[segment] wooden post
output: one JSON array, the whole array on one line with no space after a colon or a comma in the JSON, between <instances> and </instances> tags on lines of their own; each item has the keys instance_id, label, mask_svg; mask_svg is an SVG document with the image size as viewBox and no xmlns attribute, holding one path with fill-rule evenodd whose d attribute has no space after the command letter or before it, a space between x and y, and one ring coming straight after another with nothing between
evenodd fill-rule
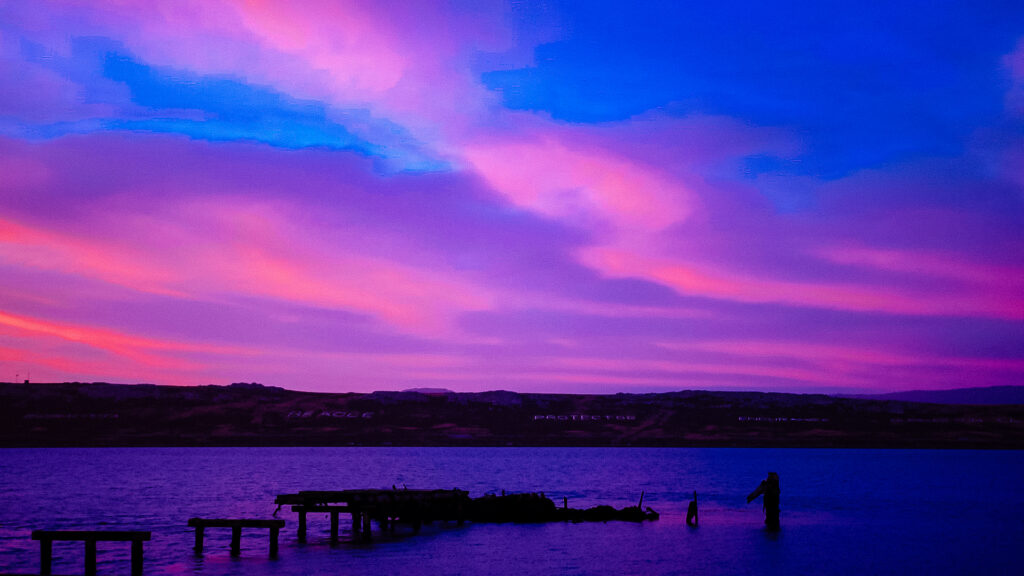
<instances>
[{"instance_id":1,"label":"wooden post","mask_svg":"<svg viewBox=\"0 0 1024 576\"><path fill-rule=\"evenodd\" d=\"M47 576L52 573L52 540L42 538L40 541L40 549L41 553L40 558L40 575Z\"/></svg>"},{"instance_id":2,"label":"wooden post","mask_svg":"<svg viewBox=\"0 0 1024 576\"><path fill-rule=\"evenodd\" d=\"M194 550L197 555L201 555L203 553L204 541L204 526L198 525L195 529L195 541Z\"/></svg>"},{"instance_id":3,"label":"wooden post","mask_svg":"<svg viewBox=\"0 0 1024 576\"><path fill-rule=\"evenodd\" d=\"M140 540L133 540L131 546L131 576L142 576L143 570L143 542Z\"/></svg>"},{"instance_id":4,"label":"wooden post","mask_svg":"<svg viewBox=\"0 0 1024 576\"><path fill-rule=\"evenodd\" d=\"M351 531L353 540L357 539L360 533L361 529L361 513L358 511L352 511L352 526Z\"/></svg>"},{"instance_id":5,"label":"wooden post","mask_svg":"<svg viewBox=\"0 0 1024 576\"><path fill-rule=\"evenodd\" d=\"M272 558L277 558L278 552L279 528L275 527L270 527L270 543L269 556Z\"/></svg>"},{"instance_id":6,"label":"wooden post","mask_svg":"<svg viewBox=\"0 0 1024 576\"><path fill-rule=\"evenodd\" d=\"M331 543L335 545L338 541L339 527L339 512L335 510L330 511L331 529Z\"/></svg>"},{"instance_id":7,"label":"wooden post","mask_svg":"<svg viewBox=\"0 0 1024 576\"><path fill-rule=\"evenodd\" d=\"M87 539L85 542L85 549L84 568L86 576L95 576L96 572L96 541Z\"/></svg>"},{"instance_id":8,"label":"wooden post","mask_svg":"<svg viewBox=\"0 0 1024 576\"><path fill-rule=\"evenodd\" d=\"M371 520L369 512L363 514L363 538L365 541L369 541L372 539L371 530Z\"/></svg>"},{"instance_id":9,"label":"wooden post","mask_svg":"<svg viewBox=\"0 0 1024 576\"><path fill-rule=\"evenodd\" d=\"M231 556L240 556L240 546L241 526L232 526Z\"/></svg>"},{"instance_id":10,"label":"wooden post","mask_svg":"<svg viewBox=\"0 0 1024 576\"><path fill-rule=\"evenodd\" d=\"M306 542L306 533L307 529L306 520L306 510L299 510L299 521L298 532L297 537L299 542Z\"/></svg>"}]
</instances>

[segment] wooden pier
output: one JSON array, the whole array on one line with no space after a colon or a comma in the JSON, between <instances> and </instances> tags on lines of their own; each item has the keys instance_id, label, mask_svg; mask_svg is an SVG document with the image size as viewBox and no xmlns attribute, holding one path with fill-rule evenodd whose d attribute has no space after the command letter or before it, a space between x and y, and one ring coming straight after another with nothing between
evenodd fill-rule
<instances>
[{"instance_id":1,"label":"wooden pier","mask_svg":"<svg viewBox=\"0 0 1024 576\"><path fill-rule=\"evenodd\" d=\"M526 523L555 522L605 522L611 520L640 522L658 519L659 514L650 508L642 509L642 499L637 505L618 509L606 505L582 510L568 508L566 499L560 509L542 493L487 495L472 500L465 490L381 490L304 491L294 494L278 495L275 501L279 508L287 505L298 514L298 540L305 543L307 535L307 514L312 513L325 513L330 515L330 541L337 544L339 538L339 515L343 513L351 514L351 530L353 540L366 542L372 539L371 522L375 521L383 532L394 533L396 524L408 525L417 533L422 525L438 521L493 523L509 522Z\"/></svg>"},{"instance_id":2,"label":"wooden pier","mask_svg":"<svg viewBox=\"0 0 1024 576\"><path fill-rule=\"evenodd\" d=\"M462 524L468 517L471 504L468 492L456 489L450 490L380 490L304 491L295 494L278 495L275 501L279 508L286 505L299 515L298 530L298 540L303 543L306 539L308 513L329 513L331 520L331 543L338 543L339 513L351 514L351 530L354 539L368 541L372 539L371 521L376 521L382 531L394 532L396 524L410 525L417 532L423 524L435 521L454 521Z\"/></svg>"},{"instance_id":3,"label":"wooden pier","mask_svg":"<svg viewBox=\"0 0 1024 576\"><path fill-rule=\"evenodd\" d=\"M76 530L34 530L31 535L32 539L40 541L40 574L44 576L52 573L52 541L83 541L85 545L84 571L87 576L94 576L96 572L96 541L124 541L131 542L131 576L141 576L142 572L143 552L143 542L151 539L151 532L147 531Z\"/></svg>"},{"instance_id":4,"label":"wooden pier","mask_svg":"<svg viewBox=\"0 0 1024 576\"><path fill-rule=\"evenodd\" d=\"M324 513L330 516L330 539L333 544L339 542L339 518L342 513L351 515L352 540L366 542L372 539L372 523L376 522L382 532L394 534L397 524L407 525L416 533L423 525L438 521L463 523L467 520L479 523L606 522L610 520L641 522L658 519L658 514L650 508L642 508L643 494L637 505L619 509L606 505L580 510L569 508L567 499L563 498L561 507L557 507L544 493L488 494L472 500L464 490L413 490L393 488L331 491L303 491L293 494L280 494L274 500L278 510L287 505L298 515L298 542L305 542L307 535L307 516L311 513ZM45 575L52 573L52 544L54 540L85 542L85 575L96 574L96 541L131 541L131 575L140 576L142 572L142 545L152 534L146 531L73 530L37 530L32 532L32 538L41 542L40 574ZM191 518L187 525L195 529L195 553L202 554L204 543L204 531L208 528L232 528L231 556L240 555L241 528L270 529L270 557L277 557L280 529L286 525L282 519L213 519Z\"/></svg>"},{"instance_id":5,"label":"wooden pier","mask_svg":"<svg viewBox=\"0 0 1024 576\"><path fill-rule=\"evenodd\" d=\"M240 550L241 528L264 528L270 530L269 549L269 556L274 559L278 554L279 530L285 526L285 520L235 519L213 519L191 518L188 522L188 526L195 528L195 543L194 550L197 555L202 555L204 546L204 528L232 528L231 556L240 556Z\"/></svg>"}]
</instances>

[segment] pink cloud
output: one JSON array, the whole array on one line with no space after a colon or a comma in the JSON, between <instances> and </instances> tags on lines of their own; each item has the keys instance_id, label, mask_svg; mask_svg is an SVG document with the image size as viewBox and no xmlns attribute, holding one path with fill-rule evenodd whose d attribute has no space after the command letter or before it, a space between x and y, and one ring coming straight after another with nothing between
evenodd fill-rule
<instances>
[{"instance_id":1,"label":"pink cloud","mask_svg":"<svg viewBox=\"0 0 1024 576\"><path fill-rule=\"evenodd\" d=\"M171 67L201 74L240 77L251 84L264 85L297 98L319 100L339 109L368 108L375 116L397 122L421 140L437 141L488 108L486 102L494 100L467 69L475 50L504 51L516 48L514 36L505 26L503 15L507 8L502 2L486 3L477 10L455 11L433 2L404 2L400 11L378 3L355 0L314 0L297 4L252 0L121 0L105 3L102 8L81 0L56 0L54 4L66 6L68 17L81 21L82 34L99 34L122 41L130 51L150 65Z\"/></svg>"},{"instance_id":2,"label":"pink cloud","mask_svg":"<svg viewBox=\"0 0 1024 576\"><path fill-rule=\"evenodd\" d=\"M405 76L409 63L405 54L400 52L386 22L380 21L356 2L308 2L298 6L262 0L249 0L235 4L245 28L265 45L280 53L293 55L306 64L311 71L321 71L328 76L332 91L341 98L369 99L394 87Z\"/></svg>"},{"instance_id":3,"label":"pink cloud","mask_svg":"<svg viewBox=\"0 0 1024 576\"><path fill-rule=\"evenodd\" d=\"M891 368L929 366L939 368L956 368L966 370L1007 370L1024 374L1024 361L1016 359L996 359L946 356L898 351L888 348L846 345L823 344L812 342L766 341L706 341L682 344L661 344L669 349L686 350L699 350L724 353L745 358L791 359L817 366L819 371L831 369L844 374L852 370L863 370L868 366L886 367Z\"/></svg>"},{"instance_id":4,"label":"pink cloud","mask_svg":"<svg viewBox=\"0 0 1024 576\"><path fill-rule=\"evenodd\" d=\"M430 269L400 263L372 255L337 249L344 240L293 225L288 214L299 210L284 205L238 208L238 198L193 200L179 205L137 207L133 216L118 214L115 222L96 215L88 228L103 232L76 234L29 227L0 219L0 255L8 263L90 277L145 293L204 299L260 296L366 314L405 330L440 330L446 326L455 312L487 308L494 297L488 292Z\"/></svg>"},{"instance_id":5,"label":"pink cloud","mask_svg":"<svg viewBox=\"0 0 1024 576\"><path fill-rule=\"evenodd\" d=\"M602 126L566 126L535 117L524 117L499 137L468 139L459 152L467 164L513 205L587 231L589 243L575 250L575 260L609 278L636 278L668 286L685 296L707 296L743 302L801 301L800 297L785 294L796 286L776 279L768 296L752 278L740 279L744 273L712 270L706 262L729 260L720 250L732 250L749 241L740 239L741 231L723 224L758 218L771 222L770 205L761 198L750 198L750 187L725 183L709 186L705 174L738 162L739 157L756 154L787 157L799 152L799 143L779 130L751 128L726 118L699 116L673 120L651 113L628 121ZM854 309L874 308L863 302L872 296L848 290L831 298L802 301L807 305L832 307L852 298L859 300ZM808 287L808 295L818 287Z\"/></svg>"},{"instance_id":6,"label":"pink cloud","mask_svg":"<svg viewBox=\"0 0 1024 576\"><path fill-rule=\"evenodd\" d=\"M682 355L711 353L724 366L754 367L755 371L764 367L763 376L793 377L796 386L828 386L828 382L852 389L870 389L894 385L900 389L927 389L963 387L987 382L1018 378L1024 375L1024 362L1018 359L980 358L904 350L891 345L825 344L811 341L763 340L736 340L727 341L711 340L660 344L667 349Z\"/></svg>"},{"instance_id":7,"label":"pink cloud","mask_svg":"<svg viewBox=\"0 0 1024 576\"><path fill-rule=\"evenodd\" d=\"M568 145L553 138L542 137L531 141L503 142L467 146L462 152L474 169L481 174L492 187L507 197L513 204L549 217L586 226L611 226L613 233L656 232L685 219L691 210L692 197L683 185L609 152Z\"/></svg>"},{"instance_id":8,"label":"pink cloud","mask_svg":"<svg viewBox=\"0 0 1024 576\"><path fill-rule=\"evenodd\" d=\"M1018 294L1024 291L1024 268L997 265L974 261L964 261L959 255L902 250L869 248L854 246L821 249L818 254L827 260L842 265L857 266L915 276L923 276L985 286L990 290Z\"/></svg>"},{"instance_id":9,"label":"pink cloud","mask_svg":"<svg viewBox=\"0 0 1024 576\"><path fill-rule=\"evenodd\" d=\"M595 126L574 126L556 123L540 116L517 113L505 113L499 126L487 126L488 133L465 134L450 151L518 207L610 235L645 236L681 223L706 207L704 173L723 164L734 163L743 156L757 154L791 156L799 150L798 143L781 131L749 127L728 118L697 115L675 119L653 111L627 121Z\"/></svg>"},{"instance_id":10,"label":"pink cloud","mask_svg":"<svg viewBox=\"0 0 1024 576\"><path fill-rule=\"evenodd\" d=\"M405 330L420 331L435 331L447 328L455 313L489 308L495 297L487 291L448 273L352 250L338 249L345 239L320 234L308 228L298 228L290 223L287 214L297 210L258 210L245 216L240 223L235 201L217 206L202 206L201 211L213 216L215 227L232 230L238 239L226 246L218 245L200 258L210 261L199 277L193 277L194 285L236 294L256 295L367 314ZM229 262L225 270L224 259Z\"/></svg>"},{"instance_id":11,"label":"pink cloud","mask_svg":"<svg viewBox=\"0 0 1024 576\"><path fill-rule=\"evenodd\" d=\"M663 360L588 358L562 358L552 362L554 366L575 374L600 373L611 372L627 378L631 375L642 374L650 372L663 372L662 385L670 386L674 383L687 380L692 376L699 378L710 376L723 376L768 378L787 381L797 387L812 386L854 387L865 385L865 380L852 378L845 374L825 373L815 368L771 365L748 358L743 361L713 362L694 360Z\"/></svg>"},{"instance_id":12,"label":"pink cloud","mask_svg":"<svg viewBox=\"0 0 1024 576\"><path fill-rule=\"evenodd\" d=\"M67 30L111 38L144 65L222 76L324 104L330 116L355 107L412 133L433 156L451 161L456 174L376 177L370 164L345 152L283 151L237 143L214 144L148 135L74 136L32 145L0 139L0 264L18 284L0 287L4 335L32 345L5 344L8 357L49 365L57 374L129 374L118 361L176 383L241 379L248 369L287 382L335 382L338 372L353 375L351 386L403 385L411 380L489 387L501 381L542 390L547 384L674 387L762 381L802 388L880 386L889 376L948 383L976 369L992 381L1020 376L1017 361L846 344L770 343L774 329L735 320L746 314L835 314L874 325L883 347L900 315L922 322L1024 319L1022 274L1013 233L991 232L989 215L928 204L962 187L922 171L886 169L823 182L812 176L745 177L740 169L748 156L793 159L803 151L798 135L714 115L670 118L658 111L602 126L567 125L538 114L504 111L474 75L475 51L511 52L527 66L532 48L507 28L503 12L488 5L458 14L432 2L408 2L398 11L383 3L340 1L289 4L254 0L120 0L102 3L73 1L19 8L20 25L55 55L67 50ZM206 349L204 338L145 337L166 329L162 304L242 306L255 300L266 343L234 344L229 329L216 333L225 348ZM103 115L104 109L81 106L75 84L22 61L6 37L0 39L7 75L24 76L42 105L36 110L22 93L0 97L0 109L46 121ZM766 185L806 187L822 203L815 214L780 214L762 192ZM374 353L314 349L286 324L314 324L320 315L347 319L324 328L326 348L373 337ZM1017 106L1024 50L1020 47L1003 61L1015 83L1008 101ZM138 307L114 329L104 313L109 299ZM700 332L685 348L659 348L666 334ZM801 317L781 321L794 333L805 328ZM76 23L74 28L47 27L50 18ZM1024 164L1008 151L1006 173ZM503 317L523 323L505 330Z\"/></svg>"},{"instance_id":13,"label":"pink cloud","mask_svg":"<svg viewBox=\"0 0 1024 576\"><path fill-rule=\"evenodd\" d=\"M179 384L186 375L204 371L208 366L196 358L194 354L244 356L254 352L237 347L155 339L92 326L81 326L15 315L0 311L0 334L6 333L21 341L20 348L25 349L25 341L35 341L31 349L50 349L52 353L42 356L42 365L65 373L130 376L130 374L162 375ZM75 346L55 346L55 341L106 353L109 357L96 356L88 351L75 350ZM193 358L184 358L182 353L192 353ZM120 363L128 363L127 367L113 367Z\"/></svg>"},{"instance_id":14,"label":"pink cloud","mask_svg":"<svg viewBox=\"0 0 1024 576\"><path fill-rule=\"evenodd\" d=\"M1017 320L1024 319L1024 309L1020 305L1020 294L1012 291L1004 293L988 293L984 291L959 291L955 293L936 293L932 290L924 291L909 287L881 286L823 281L791 281L751 275L664 257L651 257L636 251L625 251L601 247L584 249L583 257L588 264L611 276L645 278L669 286L683 295L723 299L751 303L775 303L864 312L882 312L896 314L950 316L976 316Z\"/></svg>"},{"instance_id":15,"label":"pink cloud","mask_svg":"<svg viewBox=\"0 0 1024 576\"><path fill-rule=\"evenodd\" d=\"M11 328L76 342L81 342L100 349L121 354L129 354L136 350L195 351L203 350L216 353L241 353L243 349L224 347L210 347L200 344L168 341L139 336L133 336L115 331L83 326L78 326L14 315L0 312L0 324Z\"/></svg>"},{"instance_id":16,"label":"pink cloud","mask_svg":"<svg viewBox=\"0 0 1024 576\"><path fill-rule=\"evenodd\" d=\"M25 225L6 219L0 219L0 255L6 263L38 269L56 271L72 275L85 275L143 292L162 294L180 294L170 289L173 274L170 269L159 265L159 259L150 258L133 242L106 242L89 235L82 236Z\"/></svg>"},{"instance_id":17,"label":"pink cloud","mask_svg":"<svg viewBox=\"0 0 1024 576\"><path fill-rule=\"evenodd\" d=\"M337 183L310 180L309 164L290 166L283 162L280 175L257 182L254 189L226 183L226 175L261 160L224 152L219 147L203 145L203 153L179 139L157 138L146 146L128 145L123 138L93 137L62 140L40 145L6 143L6 149L16 161L26 197L42 198L76 188L77 194L57 200L62 208L22 214L15 204L0 207L0 264L104 282L144 295L211 301L263 298L365 315L389 329L412 334L453 334L458 314L491 308L504 291L445 264L443 257L381 222L346 216L343 207L312 210L306 200L281 190L282 186L336 187ZM346 185L359 186L365 162L345 166L331 165L327 172L341 169ZM374 198L368 189L350 193L359 198ZM165 167L190 165L188 174ZM80 160L82 154L95 154L95 162ZM283 161L294 157L286 152L274 152ZM98 190L88 190L94 179Z\"/></svg>"}]
</instances>

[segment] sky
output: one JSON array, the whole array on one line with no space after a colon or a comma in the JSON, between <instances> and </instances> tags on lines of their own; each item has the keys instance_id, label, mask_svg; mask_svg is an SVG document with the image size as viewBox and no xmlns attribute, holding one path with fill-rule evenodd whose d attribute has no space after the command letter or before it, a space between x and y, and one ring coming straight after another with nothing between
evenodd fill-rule
<instances>
[{"instance_id":1,"label":"sky","mask_svg":"<svg viewBox=\"0 0 1024 576\"><path fill-rule=\"evenodd\" d=\"M179 386L246 382L328 392L434 388L571 393L655 392L688 389L853 393L1024 384L1024 3L996 1L859 3L808 1L578 2L271 0L0 0L0 380L144 382Z\"/></svg>"}]
</instances>

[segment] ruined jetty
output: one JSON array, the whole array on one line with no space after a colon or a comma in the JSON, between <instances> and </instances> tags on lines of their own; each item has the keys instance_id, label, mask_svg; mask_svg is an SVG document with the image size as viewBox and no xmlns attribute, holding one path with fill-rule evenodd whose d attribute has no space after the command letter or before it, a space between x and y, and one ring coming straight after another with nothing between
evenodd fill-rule
<instances>
[{"instance_id":1,"label":"ruined jetty","mask_svg":"<svg viewBox=\"0 0 1024 576\"><path fill-rule=\"evenodd\" d=\"M338 542L339 514L351 514L352 537L366 541L372 539L371 521L376 521L382 531L394 532L396 524L406 524L418 533L423 524L438 521L454 521L460 524L466 520L471 503L468 492L456 489L450 490L406 490L367 489L363 490L323 491L301 491L296 494L278 495L275 500L279 510L284 506L290 506L292 511L298 513L298 538L300 542L306 539L308 513L329 513L331 518L331 542Z\"/></svg>"},{"instance_id":2,"label":"ruined jetty","mask_svg":"<svg viewBox=\"0 0 1024 576\"><path fill-rule=\"evenodd\" d=\"M472 500L471 517L473 522L488 523L517 522L524 523L561 522L594 522L623 521L640 522L659 519L659 514L650 508L641 509L640 505L617 509L611 506L603 505L585 509L569 508L567 500L563 498L563 506L559 507L542 493L526 493L522 494L487 495Z\"/></svg>"},{"instance_id":3,"label":"ruined jetty","mask_svg":"<svg viewBox=\"0 0 1024 576\"><path fill-rule=\"evenodd\" d=\"M639 522L657 520L660 515L649 507L642 509L640 505L617 509L610 506L599 506L586 509L570 509L565 498L560 508L542 493L490 494L473 499L466 490L361 489L336 491L303 491L293 494L284 494L276 496L277 514L285 505L298 515L298 540L303 543L307 538L308 513L325 513L330 515L330 537L332 544L339 541L339 519L342 514L351 515L351 536L358 541L370 541L372 537L371 522L376 522L381 532L394 533L397 525L408 526L415 534L425 524L436 522L455 522L460 525L467 521L479 523L605 522L613 520Z\"/></svg>"}]
</instances>

